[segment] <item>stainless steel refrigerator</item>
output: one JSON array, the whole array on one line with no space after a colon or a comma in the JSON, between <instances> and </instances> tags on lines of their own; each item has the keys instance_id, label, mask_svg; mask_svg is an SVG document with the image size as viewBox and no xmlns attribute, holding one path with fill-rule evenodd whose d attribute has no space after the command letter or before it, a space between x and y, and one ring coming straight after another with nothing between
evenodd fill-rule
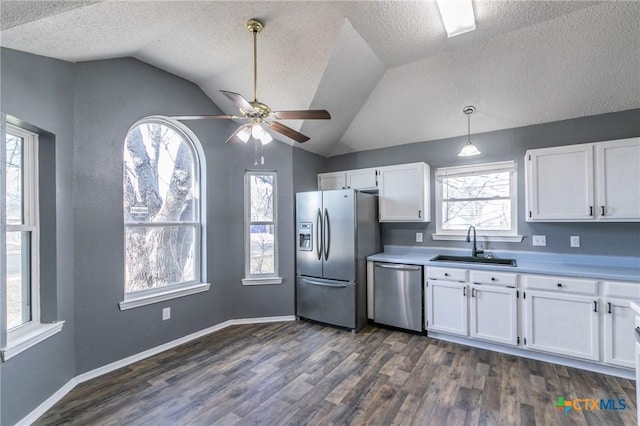
<instances>
[{"instance_id":1,"label":"stainless steel refrigerator","mask_svg":"<svg viewBox=\"0 0 640 426\"><path fill-rule=\"evenodd\" d=\"M296 193L296 312L299 317L347 328L357 331L367 323L366 306L366 257L379 251L379 225L377 217L377 196L349 189Z\"/></svg>"}]
</instances>

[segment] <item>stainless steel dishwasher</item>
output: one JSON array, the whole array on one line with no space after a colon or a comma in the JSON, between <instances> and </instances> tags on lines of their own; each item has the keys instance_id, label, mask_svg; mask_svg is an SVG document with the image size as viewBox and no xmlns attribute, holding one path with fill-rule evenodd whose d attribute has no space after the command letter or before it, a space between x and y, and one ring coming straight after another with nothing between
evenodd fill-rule
<instances>
[{"instance_id":1,"label":"stainless steel dishwasher","mask_svg":"<svg viewBox=\"0 0 640 426\"><path fill-rule=\"evenodd\" d=\"M417 331L423 331L423 312L422 305L423 283L422 266L388 263L376 263L374 265L374 321L381 324Z\"/></svg>"}]
</instances>

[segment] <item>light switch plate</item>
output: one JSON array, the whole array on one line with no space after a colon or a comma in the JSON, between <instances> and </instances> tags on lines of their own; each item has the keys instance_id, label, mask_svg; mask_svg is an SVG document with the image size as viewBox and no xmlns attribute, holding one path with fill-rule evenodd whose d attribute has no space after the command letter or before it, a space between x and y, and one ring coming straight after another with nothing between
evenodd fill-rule
<instances>
[{"instance_id":1,"label":"light switch plate","mask_svg":"<svg viewBox=\"0 0 640 426\"><path fill-rule=\"evenodd\" d=\"M535 246L546 246L546 236L544 235L533 235L532 238L532 245Z\"/></svg>"},{"instance_id":2,"label":"light switch plate","mask_svg":"<svg viewBox=\"0 0 640 426\"><path fill-rule=\"evenodd\" d=\"M162 309L162 321L170 319L171 315L171 309L170 307L166 307Z\"/></svg>"},{"instance_id":3,"label":"light switch plate","mask_svg":"<svg viewBox=\"0 0 640 426\"><path fill-rule=\"evenodd\" d=\"M573 247L580 247L580 236L571 236L570 239L570 246Z\"/></svg>"},{"instance_id":4,"label":"light switch plate","mask_svg":"<svg viewBox=\"0 0 640 426\"><path fill-rule=\"evenodd\" d=\"M417 232L416 235L416 242L423 242L423 233L421 232Z\"/></svg>"}]
</instances>

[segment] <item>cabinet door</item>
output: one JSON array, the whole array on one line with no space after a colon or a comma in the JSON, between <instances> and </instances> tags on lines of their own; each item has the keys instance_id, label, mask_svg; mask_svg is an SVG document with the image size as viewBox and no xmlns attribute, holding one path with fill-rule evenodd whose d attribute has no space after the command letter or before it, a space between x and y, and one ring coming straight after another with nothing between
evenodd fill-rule
<instances>
[{"instance_id":1,"label":"cabinet door","mask_svg":"<svg viewBox=\"0 0 640 426\"><path fill-rule=\"evenodd\" d=\"M452 334L467 336L468 334L467 284L454 282L430 280L426 284L427 286L425 296L426 322L425 326L427 330L435 331Z\"/></svg>"},{"instance_id":2,"label":"cabinet door","mask_svg":"<svg viewBox=\"0 0 640 426\"><path fill-rule=\"evenodd\" d=\"M346 184L347 188L354 189L362 190L367 189L377 189L377 169L361 169L359 170L351 170L346 172Z\"/></svg>"},{"instance_id":3,"label":"cabinet door","mask_svg":"<svg viewBox=\"0 0 640 426\"><path fill-rule=\"evenodd\" d=\"M402 165L383 167L379 169L380 184L379 195L379 218L381 222L426 222L430 220L429 197L429 167L424 163L415 163Z\"/></svg>"},{"instance_id":4,"label":"cabinet door","mask_svg":"<svg viewBox=\"0 0 640 426\"><path fill-rule=\"evenodd\" d=\"M597 199L596 212L599 220L640 220L640 138L627 139L605 142L596 144L597 186Z\"/></svg>"},{"instance_id":5,"label":"cabinet door","mask_svg":"<svg viewBox=\"0 0 640 426\"><path fill-rule=\"evenodd\" d=\"M511 288L483 285L471 285L470 311L471 315L470 324L470 336L474 338L510 345L517 345L517 309L516 288Z\"/></svg>"},{"instance_id":6,"label":"cabinet door","mask_svg":"<svg viewBox=\"0 0 640 426\"><path fill-rule=\"evenodd\" d=\"M630 308L628 300L616 299L604 299L604 306L602 306L603 315L604 345L604 362L624 367L635 368L635 356L634 337L635 315L634 311Z\"/></svg>"},{"instance_id":7,"label":"cabinet door","mask_svg":"<svg viewBox=\"0 0 640 426\"><path fill-rule=\"evenodd\" d=\"M596 361L599 361L599 323L597 299L593 297L564 294L558 294L551 292L525 291L523 295L526 309L526 346L530 349Z\"/></svg>"},{"instance_id":8,"label":"cabinet door","mask_svg":"<svg viewBox=\"0 0 640 426\"><path fill-rule=\"evenodd\" d=\"M528 152L527 164L527 182L526 186L528 211L527 220L534 221L593 220L595 212L594 197L593 144L587 144L534 150Z\"/></svg>"},{"instance_id":9,"label":"cabinet door","mask_svg":"<svg viewBox=\"0 0 640 426\"><path fill-rule=\"evenodd\" d=\"M328 173L318 174L318 190L327 190L346 189L345 172L334 172L332 173Z\"/></svg>"}]
</instances>

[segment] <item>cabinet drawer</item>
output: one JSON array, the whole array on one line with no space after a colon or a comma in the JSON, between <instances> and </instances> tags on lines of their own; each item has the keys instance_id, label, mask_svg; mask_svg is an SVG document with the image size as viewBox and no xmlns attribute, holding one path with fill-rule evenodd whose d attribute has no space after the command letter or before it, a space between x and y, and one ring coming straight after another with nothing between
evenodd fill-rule
<instances>
[{"instance_id":1,"label":"cabinet drawer","mask_svg":"<svg viewBox=\"0 0 640 426\"><path fill-rule=\"evenodd\" d=\"M467 270L461 269L447 268L431 267L427 267L427 278L431 279L442 280L465 282L467 281Z\"/></svg>"},{"instance_id":2,"label":"cabinet drawer","mask_svg":"<svg viewBox=\"0 0 640 426\"><path fill-rule=\"evenodd\" d=\"M640 283L625 282L604 281L602 284L602 296L621 298L630 299L640 299Z\"/></svg>"},{"instance_id":3,"label":"cabinet drawer","mask_svg":"<svg viewBox=\"0 0 640 426\"><path fill-rule=\"evenodd\" d=\"M506 273L487 271L470 271L470 282L477 284L487 284L514 287L517 285L517 274L510 273Z\"/></svg>"},{"instance_id":4,"label":"cabinet drawer","mask_svg":"<svg viewBox=\"0 0 640 426\"><path fill-rule=\"evenodd\" d=\"M597 295L597 282L594 280L571 278L566 277L540 276L531 275L529 276L524 276L524 289L531 290L556 291L566 293L590 295Z\"/></svg>"}]
</instances>

